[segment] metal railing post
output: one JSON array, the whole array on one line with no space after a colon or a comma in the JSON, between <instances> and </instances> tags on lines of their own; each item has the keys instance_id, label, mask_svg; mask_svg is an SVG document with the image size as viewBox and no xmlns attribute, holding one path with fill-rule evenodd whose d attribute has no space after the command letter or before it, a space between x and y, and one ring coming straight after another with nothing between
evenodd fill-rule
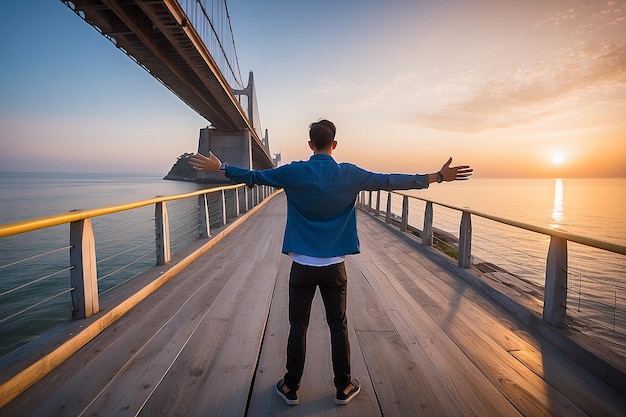
<instances>
[{"instance_id":1,"label":"metal railing post","mask_svg":"<svg viewBox=\"0 0 626 417\"><path fill-rule=\"evenodd\" d=\"M433 246L433 204L429 200L426 204L424 215L424 221L422 239L422 245Z\"/></svg>"},{"instance_id":2,"label":"metal railing post","mask_svg":"<svg viewBox=\"0 0 626 417\"><path fill-rule=\"evenodd\" d=\"M544 289L544 296L543 319L546 322L555 327L565 327L566 323L567 282L567 277L568 259L567 240L556 236L551 236L546 265L546 277Z\"/></svg>"},{"instance_id":3,"label":"metal railing post","mask_svg":"<svg viewBox=\"0 0 626 417\"><path fill-rule=\"evenodd\" d=\"M225 190L221 190L221 215L222 213L221 220L221 226L226 225L227 221L226 210L226 205Z\"/></svg>"},{"instance_id":4,"label":"metal railing post","mask_svg":"<svg viewBox=\"0 0 626 417\"><path fill-rule=\"evenodd\" d=\"M170 262L170 243L169 222L167 208L165 202L158 202L155 206L155 225L156 257L157 265L164 265Z\"/></svg>"},{"instance_id":5,"label":"metal railing post","mask_svg":"<svg viewBox=\"0 0 626 417\"><path fill-rule=\"evenodd\" d=\"M70 272L72 307L72 317L76 319L87 318L99 312L99 305L95 245L95 240L90 218L70 223L70 262L73 267Z\"/></svg>"},{"instance_id":6,"label":"metal railing post","mask_svg":"<svg viewBox=\"0 0 626 417\"><path fill-rule=\"evenodd\" d=\"M246 185L245 187L244 185L245 205L246 212L248 212L250 208L249 207L249 187Z\"/></svg>"},{"instance_id":7,"label":"metal railing post","mask_svg":"<svg viewBox=\"0 0 626 417\"><path fill-rule=\"evenodd\" d=\"M210 219L209 206L207 200L207 194L203 194L198 196L198 204L199 226L199 236L203 238L207 238L211 236L210 231Z\"/></svg>"},{"instance_id":8,"label":"metal railing post","mask_svg":"<svg viewBox=\"0 0 626 417\"><path fill-rule=\"evenodd\" d=\"M372 190L368 191L368 212L371 212L372 210Z\"/></svg>"},{"instance_id":9,"label":"metal railing post","mask_svg":"<svg viewBox=\"0 0 626 417\"><path fill-rule=\"evenodd\" d=\"M390 223L391 221L391 193L388 193L387 195L386 214L385 221L386 223Z\"/></svg>"},{"instance_id":10,"label":"metal railing post","mask_svg":"<svg viewBox=\"0 0 626 417\"><path fill-rule=\"evenodd\" d=\"M241 214L239 210L239 188L235 188L235 214L238 218L240 214Z\"/></svg>"},{"instance_id":11,"label":"metal railing post","mask_svg":"<svg viewBox=\"0 0 626 417\"><path fill-rule=\"evenodd\" d=\"M458 266L464 268L470 268L471 262L471 244L472 234L471 215L469 212L463 211L460 226L458 255L459 257L458 262Z\"/></svg>"},{"instance_id":12,"label":"metal railing post","mask_svg":"<svg viewBox=\"0 0 626 417\"><path fill-rule=\"evenodd\" d=\"M402 212L401 225L400 230L404 232L407 231L408 227L408 219L409 205L408 196L404 195L406 196L403 196L402 205Z\"/></svg>"},{"instance_id":13,"label":"metal railing post","mask_svg":"<svg viewBox=\"0 0 626 417\"><path fill-rule=\"evenodd\" d=\"M380 190L377 190L376 199L376 204L375 213L376 217L379 217L380 215L380 194L381 194Z\"/></svg>"}]
</instances>

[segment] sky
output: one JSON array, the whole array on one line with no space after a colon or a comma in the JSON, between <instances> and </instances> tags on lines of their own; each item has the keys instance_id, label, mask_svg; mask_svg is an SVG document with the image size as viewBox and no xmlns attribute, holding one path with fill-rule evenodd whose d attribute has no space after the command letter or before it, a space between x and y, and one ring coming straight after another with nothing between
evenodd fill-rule
<instances>
[{"instance_id":1,"label":"sky","mask_svg":"<svg viewBox=\"0 0 626 417\"><path fill-rule=\"evenodd\" d=\"M477 177L626 177L626 0L446 0L324 0L301 2L285 0L250 1L232 0L227 3L242 75L254 72L262 128L268 129L271 153L281 153L282 162L309 159L308 124L324 117L336 123L338 145L333 155L338 162L352 162L372 171L417 173L436 172L451 155L454 164L471 164ZM199 129L209 124L58 0L31 0L2 2L0 12L0 171L154 173L164 176L180 154L197 151Z\"/></svg>"}]
</instances>

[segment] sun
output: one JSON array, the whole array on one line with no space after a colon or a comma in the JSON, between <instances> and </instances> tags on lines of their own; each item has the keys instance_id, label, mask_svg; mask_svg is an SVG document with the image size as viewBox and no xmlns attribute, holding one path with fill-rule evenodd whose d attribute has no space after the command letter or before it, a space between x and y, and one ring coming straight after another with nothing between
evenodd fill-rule
<instances>
[{"instance_id":1,"label":"sun","mask_svg":"<svg viewBox=\"0 0 626 417\"><path fill-rule=\"evenodd\" d=\"M552 156L552 162L557 165L558 165L562 164L565 160L565 158L563 154L561 153L554 153Z\"/></svg>"}]
</instances>

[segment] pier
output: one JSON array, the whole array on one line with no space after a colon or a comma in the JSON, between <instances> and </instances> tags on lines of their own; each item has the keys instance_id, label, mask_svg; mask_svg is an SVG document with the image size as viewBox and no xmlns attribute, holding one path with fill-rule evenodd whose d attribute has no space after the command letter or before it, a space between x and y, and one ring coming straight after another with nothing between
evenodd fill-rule
<instances>
[{"instance_id":1,"label":"pier","mask_svg":"<svg viewBox=\"0 0 626 417\"><path fill-rule=\"evenodd\" d=\"M329 339L319 293L314 303L308 337L307 364L299 393L300 405L287 407L274 391L274 384L283 376L288 328L287 295L290 258L280 253L286 210L284 193L276 194L229 232L215 234L213 246L188 265L180 262L198 250L199 243L172 257L170 266L158 266L100 299L100 313L88 318L69 322L56 336L69 343L127 298L173 267L181 270L49 373L0 410L0 416L101 415L254 416L286 415L327 416L550 416L621 416L626 410L626 397L562 352L537 331L503 309L454 271L461 270L431 247L420 245L376 217L360 210L358 217L362 254L347 257L348 285L348 316L353 374L362 384L362 393L346 406L335 405Z\"/></svg>"},{"instance_id":2,"label":"pier","mask_svg":"<svg viewBox=\"0 0 626 417\"><path fill-rule=\"evenodd\" d=\"M0 298L8 354L0 358L0 416L296 416L626 416L626 360L601 340L597 341L571 327L573 310L568 305L568 242L626 257L626 247L402 194L388 192L386 210L380 194L363 191L357 203L361 253L347 257L349 326L353 377L360 381L363 391L346 406L335 405L330 340L319 293L315 298L308 336L307 361L297 406L287 406L275 392L275 383L284 376L288 323L288 283L291 260L280 252L286 217L285 194L266 186L229 185L185 194L59 214L0 226L0 238L56 230L26 241L37 241L0 267L42 264L22 276L7 272ZM199 132L198 153L213 151L232 164L258 170L276 166L281 156L270 152L268 131L261 127L253 73L246 84L238 73L232 30L218 33L213 22L230 21L225 7L212 16L199 0L61 0L67 7L209 122ZM477 268L472 250L473 217L544 235L549 243L542 285L516 287L521 281L502 270L487 271ZM448 254L442 253L434 242L433 204L460 213L459 234L447 232ZM622 349L624 313L613 294L611 338ZM39 335L26 334L32 323L56 314L59 304L67 317ZM409 214L418 199L424 221L412 224ZM223 184L223 175L205 173L195 179ZM607 320L591 308L583 314L604 325ZM116 228L94 223L112 214ZM37 295L22 302L11 298L21 292ZM140 273L127 273L124 268L144 262ZM33 290L38 282L48 284L44 290ZM59 262L48 262L48 256L64 258ZM26 336L13 330L22 326Z\"/></svg>"}]
</instances>

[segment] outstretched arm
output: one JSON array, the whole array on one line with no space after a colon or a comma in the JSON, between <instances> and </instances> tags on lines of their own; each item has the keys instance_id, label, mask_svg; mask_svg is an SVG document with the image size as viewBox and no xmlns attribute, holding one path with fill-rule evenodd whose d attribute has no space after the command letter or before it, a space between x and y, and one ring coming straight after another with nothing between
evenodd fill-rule
<instances>
[{"instance_id":1,"label":"outstretched arm","mask_svg":"<svg viewBox=\"0 0 626 417\"><path fill-rule=\"evenodd\" d=\"M452 158L451 156L448 160L437 173L428 174L428 178L429 184L435 182L442 182L444 181L449 182L457 180L467 180L473 174L473 170L469 165L451 167Z\"/></svg>"},{"instance_id":2,"label":"outstretched arm","mask_svg":"<svg viewBox=\"0 0 626 417\"><path fill-rule=\"evenodd\" d=\"M203 155L198 153L191 157L189 161L193 167L199 170L205 171L218 172L220 171L221 161L209 150L209 158Z\"/></svg>"}]
</instances>

